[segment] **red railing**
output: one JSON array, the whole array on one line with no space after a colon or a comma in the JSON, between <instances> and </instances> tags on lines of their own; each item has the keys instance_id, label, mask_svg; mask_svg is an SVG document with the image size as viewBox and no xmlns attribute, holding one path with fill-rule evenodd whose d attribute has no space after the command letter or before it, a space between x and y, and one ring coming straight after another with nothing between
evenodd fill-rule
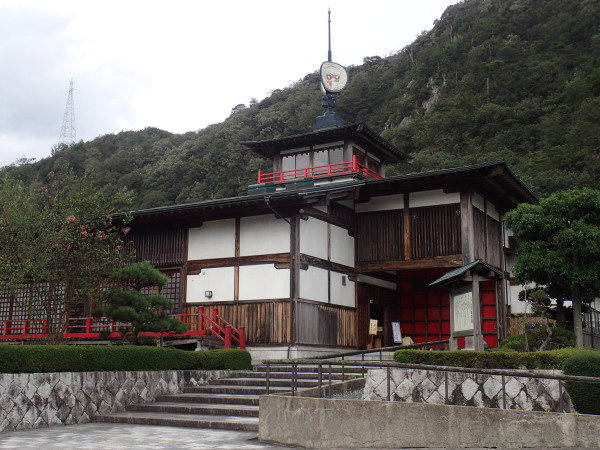
<instances>
[{"instance_id":1,"label":"red railing","mask_svg":"<svg viewBox=\"0 0 600 450\"><path fill-rule=\"evenodd\" d=\"M258 170L258 184L270 182L277 183L306 178L317 178L342 175L347 174L359 174L366 178L383 178L380 174L358 162L358 158L354 154L352 161L325 165L270 173L263 173L261 169Z\"/></svg>"},{"instance_id":2,"label":"red railing","mask_svg":"<svg viewBox=\"0 0 600 450\"><path fill-rule=\"evenodd\" d=\"M189 329L182 334L142 332L141 335L158 337L163 336L196 336L213 335L223 341L225 348L231 348L233 342L237 342L240 349L246 349L245 332L244 327L237 329L219 316L218 308L214 308L212 318L206 314L204 307L199 307L195 314L179 314L171 316L180 320ZM113 321L109 318L82 317L82 318L69 318L66 330L62 336L67 339L96 339L102 336L113 338L121 337L123 332L127 333L132 324ZM49 320L45 319L19 319L21 320L0 321L0 340L42 339L51 337Z\"/></svg>"}]
</instances>

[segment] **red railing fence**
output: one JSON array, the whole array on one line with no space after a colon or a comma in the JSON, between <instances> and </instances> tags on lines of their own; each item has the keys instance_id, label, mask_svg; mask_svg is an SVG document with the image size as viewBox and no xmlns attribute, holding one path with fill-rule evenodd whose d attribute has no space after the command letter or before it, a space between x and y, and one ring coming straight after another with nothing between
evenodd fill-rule
<instances>
[{"instance_id":1,"label":"red railing fence","mask_svg":"<svg viewBox=\"0 0 600 450\"><path fill-rule=\"evenodd\" d=\"M164 336L205 336L212 335L223 341L225 348L231 348L234 343L241 349L246 349L245 328L236 328L221 317L217 308L212 309L212 318L207 314L204 307L198 307L196 313L188 314L177 314L172 316L183 322L189 330L181 334L144 332L140 335L159 337ZM127 330L131 328L131 324L113 321L109 318L80 317L82 318L69 318L63 338L68 339L96 339L102 336L113 338L121 337L123 332L127 333ZM18 320L0 321L0 340L20 340L52 338L48 319L20 319Z\"/></svg>"}]
</instances>

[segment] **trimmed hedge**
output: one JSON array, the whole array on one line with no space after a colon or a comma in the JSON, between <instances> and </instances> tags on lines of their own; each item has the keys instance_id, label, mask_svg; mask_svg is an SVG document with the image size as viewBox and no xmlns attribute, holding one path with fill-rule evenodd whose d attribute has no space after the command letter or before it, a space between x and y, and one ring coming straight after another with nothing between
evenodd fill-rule
<instances>
[{"instance_id":1,"label":"trimmed hedge","mask_svg":"<svg viewBox=\"0 0 600 450\"><path fill-rule=\"evenodd\" d=\"M251 356L249 352L245 350L235 349L218 349L206 351L193 352L195 363L194 369L203 370L224 370L228 369L233 370L246 370L251 369Z\"/></svg>"},{"instance_id":2,"label":"trimmed hedge","mask_svg":"<svg viewBox=\"0 0 600 450\"><path fill-rule=\"evenodd\" d=\"M566 382L565 384L574 405L578 412L585 414L600 414L600 383L570 382ZM600 353L592 351L588 351L573 356L565 360L563 366L563 370L565 374L570 375L596 377L600 377Z\"/></svg>"},{"instance_id":3,"label":"trimmed hedge","mask_svg":"<svg viewBox=\"0 0 600 450\"><path fill-rule=\"evenodd\" d=\"M121 346L33 345L0 345L0 373L36 373L59 372L114 371L171 370L186 370L249 369L251 365L249 351L234 349L193 352L167 348L125 345Z\"/></svg>"},{"instance_id":4,"label":"trimmed hedge","mask_svg":"<svg viewBox=\"0 0 600 450\"><path fill-rule=\"evenodd\" d=\"M473 351L439 351L417 350L397 350L394 354L395 361L401 363L434 365L471 368L534 369L560 369L566 359L585 350L572 348L539 352L492 351L477 352Z\"/></svg>"}]
</instances>

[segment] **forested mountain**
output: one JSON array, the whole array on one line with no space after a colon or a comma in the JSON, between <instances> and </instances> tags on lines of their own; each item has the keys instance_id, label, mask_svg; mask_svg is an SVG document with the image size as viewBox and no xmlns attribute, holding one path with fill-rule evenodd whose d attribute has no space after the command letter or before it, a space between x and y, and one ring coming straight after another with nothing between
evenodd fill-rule
<instances>
[{"instance_id":1,"label":"forested mountain","mask_svg":"<svg viewBox=\"0 0 600 450\"><path fill-rule=\"evenodd\" d=\"M337 113L348 123L363 121L414 158L414 164L391 167L387 174L409 173L502 159L541 196L566 188L588 186L600 189L600 4L597 0L466 0L448 8L430 31L422 34L410 45L389 57L367 56L362 65L349 67L350 82L338 100ZM133 195L135 209L244 194L249 184L255 183L257 168L270 169L270 162L242 149L239 141L268 139L310 131L316 117L323 113L318 77L315 71L287 88L274 90L268 98L247 106L238 105L227 120L198 131L179 135L152 128L109 135L54 151L53 156L33 164L7 167L3 170L32 183L54 168L68 163L77 171L96 169L99 187L109 193L124 188Z\"/></svg>"}]
</instances>

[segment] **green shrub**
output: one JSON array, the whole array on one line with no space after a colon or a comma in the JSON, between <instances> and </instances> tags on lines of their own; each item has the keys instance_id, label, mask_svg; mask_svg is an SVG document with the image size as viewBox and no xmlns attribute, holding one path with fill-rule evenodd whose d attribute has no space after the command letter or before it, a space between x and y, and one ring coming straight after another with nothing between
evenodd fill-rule
<instances>
[{"instance_id":1,"label":"green shrub","mask_svg":"<svg viewBox=\"0 0 600 450\"><path fill-rule=\"evenodd\" d=\"M496 351L479 352L462 350L458 351L399 350L394 353L395 361L401 363L435 365L457 367L518 369L522 368L533 369L560 369L564 361L571 356L584 351L580 349L564 349L538 352Z\"/></svg>"},{"instance_id":2,"label":"green shrub","mask_svg":"<svg viewBox=\"0 0 600 450\"><path fill-rule=\"evenodd\" d=\"M523 333L518 335L514 335L508 336L501 341L500 346L501 349L514 350L514 351L523 352L527 350L526 343L528 343L527 337Z\"/></svg>"},{"instance_id":3,"label":"green shrub","mask_svg":"<svg viewBox=\"0 0 600 450\"><path fill-rule=\"evenodd\" d=\"M572 382L566 382L565 385L570 396L577 411L583 414L600 414L600 383ZM566 375L584 376L593 377L600 377L600 353L593 351L586 351L572 356L564 361L563 366L563 370Z\"/></svg>"},{"instance_id":4,"label":"green shrub","mask_svg":"<svg viewBox=\"0 0 600 450\"><path fill-rule=\"evenodd\" d=\"M545 350L560 349L560 348L575 347L576 343L575 335L572 331L559 327L552 327L548 328L544 326L539 326L534 328L526 335L522 334L509 336L502 340L500 347L504 349L510 349L522 352L527 351L536 351L540 349L543 343L547 340L549 331L551 334L547 344Z\"/></svg>"},{"instance_id":5,"label":"green shrub","mask_svg":"<svg viewBox=\"0 0 600 450\"><path fill-rule=\"evenodd\" d=\"M195 352L166 348L128 345L112 346L40 345L0 345L0 373L24 373L104 371L178 370L250 369L250 355L247 351L234 349L228 350L213 350L202 352Z\"/></svg>"},{"instance_id":6,"label":"green shrub","mask_svg":"<svg viewBox=\"0 0 600 450\"><path fill-rule=\"evenodd\" d=\"M218 349L208 351L194 352L194 368L200 370L223 370L227 369L236 370L246 370L251 368L251 356L249 352L245 350L235 349Z\"/></svg>"}]
</instances>

